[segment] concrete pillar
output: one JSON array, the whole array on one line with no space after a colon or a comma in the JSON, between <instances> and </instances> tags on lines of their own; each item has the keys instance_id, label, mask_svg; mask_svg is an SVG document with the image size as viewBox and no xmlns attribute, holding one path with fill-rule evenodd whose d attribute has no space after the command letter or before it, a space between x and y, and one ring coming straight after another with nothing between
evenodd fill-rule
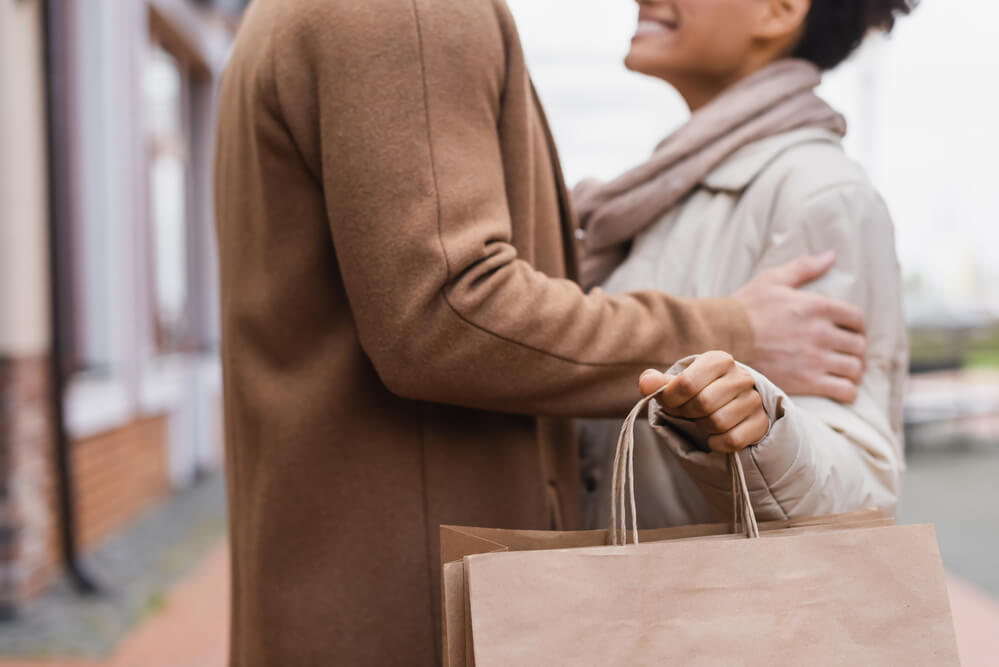
<instances>
[{"instance_id":1,"label":"concrete pillar","mask_svg":"<svg viewBox=\"0 0 999 667\"><path fill-rule=\"evenodd\" d=\"M0 1L0 614L9 613L36 589L54 563L54 519L52 502L51 427L48 373L50 348L47 185L42 4L41 0Z\"/></svg>"}]
</instances>

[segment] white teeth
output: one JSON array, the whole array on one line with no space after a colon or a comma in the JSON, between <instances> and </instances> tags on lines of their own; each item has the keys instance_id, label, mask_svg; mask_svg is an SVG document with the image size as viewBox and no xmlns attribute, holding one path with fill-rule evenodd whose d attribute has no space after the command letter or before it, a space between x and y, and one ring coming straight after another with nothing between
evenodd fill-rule
<instances>
[{"instance_id":1,"label":"white teeth","mask_svg":"<svg viewBox=\"0 0 999 667\"><path fill-rule=\"evenodd\" d=\"M642 20L638 22L636 34L660 34L667 33L670 31L669 27L657 21Z\"/></svg>"}]
</instances>

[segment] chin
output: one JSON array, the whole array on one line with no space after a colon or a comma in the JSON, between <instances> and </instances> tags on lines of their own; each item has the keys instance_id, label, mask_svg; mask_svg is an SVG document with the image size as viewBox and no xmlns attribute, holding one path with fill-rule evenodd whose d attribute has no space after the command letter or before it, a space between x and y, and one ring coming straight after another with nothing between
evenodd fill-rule
<instances>
[{"instance_id":1,"label":"chin","mask_svg":"<svg viewBox=\"0 0 999 667\"><path fill-rule=\"evenodd\" d=\"M675 52L674 46L667 41L660 41L647 39L633 41L629 51L624 59L624 65L629 70L641 74L661 79L665 78L666 73L676 70L683 54Z\"/></svg>"},{"instance_id":2,"label":"chin","mask_svg":"<svg viewBox=\"0 0 999 667\"><path fill-rule=\"evenodd\" d=\"M627 54L624 59L624 64L627 70L642 74L651 75L650 64L647 59L638 54L636 54L632 51Z\"/></svg>"},{"instance_id":3,"label":"chin","mask_svg":"<svg viewBox=\"0 0 999 667\"><path fill-rule=\"evenodd\" d=\"M630 71L647 76L666 80L663 71L663 66L659 63L651 62L648 58L644 58L640 55L630 53L624 57L624 67Z\"/></svg>"}]
</instances>

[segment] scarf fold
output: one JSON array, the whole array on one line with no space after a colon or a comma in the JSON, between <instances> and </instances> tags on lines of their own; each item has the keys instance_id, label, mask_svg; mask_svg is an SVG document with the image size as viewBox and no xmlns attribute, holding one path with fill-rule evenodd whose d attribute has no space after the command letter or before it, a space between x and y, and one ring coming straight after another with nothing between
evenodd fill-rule
<instances>
[{"instance_id":1,"label":"scarf fold","mask_svg":"<svg viewBox=\"0 0 999 667\"><path fill-rule=\"evenodd\" d=\"M736 151L751 143L796 129L819 127L845 136L846 126L844 118L813 92L821 80L821 72L812 64L802 60L784 59L768 65L732 86L691 116L687 122L658 145L649 160L606 183L585 180L575 187L573 197L582 232L581 283L586 290L603 282L626 257L630 242L641 232L660 218L701 183L704 178Z\"/></svg>"}]
</instances>

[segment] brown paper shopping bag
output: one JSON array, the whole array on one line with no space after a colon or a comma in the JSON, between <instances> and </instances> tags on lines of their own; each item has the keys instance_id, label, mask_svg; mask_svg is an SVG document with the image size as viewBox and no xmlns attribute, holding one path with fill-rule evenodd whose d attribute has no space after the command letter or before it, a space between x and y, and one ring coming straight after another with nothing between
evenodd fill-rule
<instances>
[{"instance_id":1,"label":"brown paper shopping bag","mask_svg":"<svg viewBox=\"0 0 999 667\"><path fill-rule=\"evenodd\" d=\"M472 663L479 667L549 665L958 665L954 635L933 530L927 526L819 532L754 540L664 542L616 547L489 554L469 557L465 564L467 607Z\"/></svg>"},{"instance_id":2,"label":"brown paper shopping bag","mask_svg":"<svg viewBox=\"0 0 999 667\"><path fill-rule=\"evenodd\" d=\"M514 530L451 526L440 526L442 573L443 649L444 667L462 667L472 663L466 661L465 571L463 558L476 554L534 550L560 549L611 545L611 530L569 531L546 531ZM881 510L872 509L830 516L772 521L759 524L760 532L766 536L776 531L791 532L881 526L891 525L892 521ZM717 523L639 531L640 542L645 543L673 540L737 537L730 534L731 524Z\"/></svg>"},{"instance_id":3,"label":"brown paper shopping bag","mask_svg":"<svg viewBox=\"0 0 999 667\"><path fill-rule=\"evenodd\" d=\"M738 457L732 457L734 514L747 538L724 534L728 526L706 526L639 533L634 518L632 424L649 400L645 399L628 417L619 439L614 488L615 507L612 530L569 533L442 528L442 555L444 559L445 657L446 665L659 665L777 664L958 665L955 639L935 536L930 526L895 527L871 513L756 526ZM628 509L631 517L630 545L624 545Z\"/></svg>"}]
</instances>

